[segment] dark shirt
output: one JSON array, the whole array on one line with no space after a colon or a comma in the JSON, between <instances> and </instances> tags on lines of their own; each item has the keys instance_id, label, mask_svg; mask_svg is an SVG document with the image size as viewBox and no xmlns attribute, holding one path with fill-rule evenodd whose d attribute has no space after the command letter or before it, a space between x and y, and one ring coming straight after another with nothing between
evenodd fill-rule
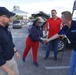
<instances>
[{"instance_id":1,"label":"dark shirt","mask_svg":"<svg viewBox=\"0 0 76 75\"><path fill-rule=\"evenodd\" d=\"M12 37L10 32L7 27L4 27L0 25L0 66L4 65L8 59L9 60L13 58L12 57L14 56L14 46L15 46L12 41Z\"/></svg>"},{"instance_id":2,"label":"dark shirt","mask_svg":"<svg viewBox=\"0 0 76 75\"><path fill-rule=\"evenodd\" d=\"M38 26L34 25L33 25L30 31L29 37L33 42L40 41L38 42L42 42L44 41L39 38L42 36L42 31Z\"/></svg>"},{"instance_id":3,"label":"dark shirt","mask_svg":"<svg viewBox=\"0 0 76 75\"><path fill-rule=\"evenodd\" d=\"M60 35L65 34L70 41L73 49L76 51L76 21L72 21L71 26L69 29L68 26L65 25L62 29L58 34Z\"/></svg>"}]
</instances>

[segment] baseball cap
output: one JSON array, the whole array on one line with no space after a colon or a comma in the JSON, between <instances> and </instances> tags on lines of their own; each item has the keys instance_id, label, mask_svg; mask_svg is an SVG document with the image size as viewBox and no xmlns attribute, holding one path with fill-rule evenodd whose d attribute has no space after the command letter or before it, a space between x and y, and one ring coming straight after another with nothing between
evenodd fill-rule
<instances>
[{"instance_id":1,"label":"baseball cap","mask_svg":"<svg viewBox=\"0 0 76 75\"><path fill-rule=\"evenodd\" d=\"M3 7L0 7L0 16L5 15L9 17L16 15L15 14L15 13L10 12L7 8Z\"/></svg>"}]
</instances>

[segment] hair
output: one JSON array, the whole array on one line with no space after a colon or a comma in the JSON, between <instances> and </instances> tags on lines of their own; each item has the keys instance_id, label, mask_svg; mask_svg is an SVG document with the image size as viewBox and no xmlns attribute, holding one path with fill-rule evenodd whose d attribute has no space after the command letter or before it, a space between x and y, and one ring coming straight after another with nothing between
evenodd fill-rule
<instances>
[{"instance_id":1,"label":"hair","mask_svg":"<svg viewBox=\"0 0 76 75\"><path fill-rule=\"evenodd\" d=\"M56 13L58 12L54 9L52 10L51 11L51 12L55 11Z\"/></svg>"},{"instance_id":2,"label":"hair","mask_svg":"<svg viewBox=\"0 0 76 75\"><path fill-rule=\"evenodd\" d=\"M72 16L71 12L67 11L65 11L60 14L64 15L64 18L68 20L68 21L72 20Z\"/></svg>"},{"instance_id":3,"label":"hair","mask_svg":"<svg viewBox=\"0 0 76 75\"><path fill-rule=\"evenodd\" d=\"M40 18L36 18L36 19L33 23L33 25L36 25L37 21L41 19Z\"/></svg>"}]
</instances>

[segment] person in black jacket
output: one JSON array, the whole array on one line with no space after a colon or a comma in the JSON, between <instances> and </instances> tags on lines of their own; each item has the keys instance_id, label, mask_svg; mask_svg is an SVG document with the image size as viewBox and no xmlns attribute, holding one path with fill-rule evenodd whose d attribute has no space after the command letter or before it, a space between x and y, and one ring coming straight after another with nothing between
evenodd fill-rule
<instances>
[{"instance_id":1,"label":"person in black jacket","mask_svg":"<svg viewBox=\"0 0 76 75\"><path fill-rule=\"evenodd\" d=\"M33 24L32 29L31 27L30 33L27 38L26 41L26 46L23 53L23 60L25 63L25 59L30 49L31 48L32 48L33 58L33 62L35 66L39 66L37 62L38 49L39 43L39 42L43 43L46 42L41 39L40 40L40 36L42 36L41 32L42 34L40 26L41 25L41 21L38 17Z\"/></svg>"},{"instance_id":2,"label":"person in black jacket","mask_svg":"<svg viewBox=\"0 0 76 75\"><path fill-rule=\"evenodd\" d=\"M8 28L9 24L11 20L11 16L14 16L15 14L11 12L4 7L0 7L0 75L19 75L19 73L16 61L14 59L14 53L15 53L18 60L20 57L19 53L17 51L19 50L16 50L15 45L14 46L13 41L11 33L9 29Z\"/></svg>"}]
</instances>

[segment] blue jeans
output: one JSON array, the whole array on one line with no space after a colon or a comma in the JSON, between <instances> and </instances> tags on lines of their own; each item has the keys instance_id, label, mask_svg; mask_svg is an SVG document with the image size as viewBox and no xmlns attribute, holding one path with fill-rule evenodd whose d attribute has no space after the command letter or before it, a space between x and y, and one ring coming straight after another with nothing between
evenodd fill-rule
<instances>
[{"instance_id":1,"label":"blue jeans","mask_svg":"<svg viewBox=\"0 0 76 75\"><path fill-rule=\"evenodd\" d=\"M73 50L71 56L70 62L70 66L69 75L76 75L76 51Z\"/></svg>"},{"instance_id":2,"label":"blue jeans","mask_svg":"<svg viewBox=\"0 0 76 75\"><path fill-rule=\"evenodd\" d=\"M49 56L51 48L53 48L54 52L54 57L57 57L58 51L58 45L59 39L54 39L56 40L49 41L47 45L46 52L46 56Z\"/></svg>"}]
</instances>

